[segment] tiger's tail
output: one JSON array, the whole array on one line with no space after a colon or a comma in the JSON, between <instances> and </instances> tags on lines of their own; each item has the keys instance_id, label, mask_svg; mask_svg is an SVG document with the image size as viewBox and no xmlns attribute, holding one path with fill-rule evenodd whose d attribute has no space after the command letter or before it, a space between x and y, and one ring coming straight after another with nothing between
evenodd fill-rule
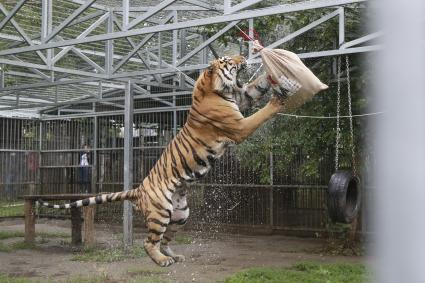
<instances>
[{"instance_id":1,"label":"tiger's tail","mask_svg":"<svg viewBox=\"0 0 425 283\"><path fill-rule=\"evenodd\" d=\"M46 202L39 198L36 202L37 205L56 209L61 209L78 208L80 207L101 204L108 202L121 201L126 200L130 200L136 198L136 192L137 188L132 190L124 191L112 193L102 194L88 198L76 201L70 203L57 205L58 204L53 204Z\"/></svg>"}]
</instances>

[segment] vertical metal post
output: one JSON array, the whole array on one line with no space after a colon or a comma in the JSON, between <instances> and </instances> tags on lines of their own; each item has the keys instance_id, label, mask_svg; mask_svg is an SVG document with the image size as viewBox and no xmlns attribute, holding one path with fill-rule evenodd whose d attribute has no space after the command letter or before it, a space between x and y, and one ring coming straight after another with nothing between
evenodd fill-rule
<instances>
[{"instance_id":1,"label":"vertical metal post","mask_svg":"<svg viewBox=\"0 0 425 283\"><path fill-rule=\"evenodd\" d=\"M342 7L338 8L339 14L339 48L343 43L344 45L345 39L345 16L344 9L345 8Z\"/></svg>"},{"instance_id":2,"label":"vertical metal post","mask_svg":"<svg viewBox=\"0 0 425 283\"><path fill-rule=\"evenodd\" d=\"M44 42L48 35L48 34L52 32L52 0L42 0L42 9L41 30L41 41ZM48 66L51 67L53 53L53 49L47 49L46 57Z\"/></svg>"},{"instance_id":3,"label":"vertical metal post","mask_svg":"<svg viewBox=\"0 0 425 283\"><path fill-rule=\"evenodd\" d=\"M125 86L125 96L124 131L124 190L127 191L132 189L133 185L133 109L133 87L131 81L128 81ZM124 201L123 224L123 242L125 249L133 245L133 239L132 235L133 229L133 223L132 206L129 200Z\"/></svg>"},{"instance_id":4,"label":"vertical metal post","mask_svg":"<svg viewBox=\"0 0 425 283\"><path fill-rule=\"evenodd\" d=\"M273 190L274 180L273 171L274 167L273 152L273 148L272 148L269 154L270 164L269 172L270 176L270 193L269 197L270 215L270 225L272 229L274 225L274 201Z\"/></svg>"},{"instance_id":5,"label":"vertical metal post","mask_svg":"<svg viewBox=\"0 0 425 283\"><path fill-rule=\"evenodd\" d=\"M203 52L200 54L202 54L200 58L201 62L199 63L204 64L206 64L208 61L208 57L207 48L203 48L201 52ZM200 35L201 42L205 42L207 40L207 36L204 34L202 35Z\"/></svg>"},{"instance_id":6,"label":"vertical metal post","mask_svg":"<svg viewBox=\"0 0 425 283\"><path fill-rule=\"evenodd\" d=\"M172 56L172 66L176 67L178 54L178 30L173 30L173 35ZM173 114L173 135L176 136L177 132L177 121L176 102L176 97L177 96L173 95L173 107L174 105ZM174 11L173 19L176 24L178 22L178 18L177 11ZM177 75L177 79L180 83L181 84L184 79L179 72ZM174 84L176 84L176 80L174 80ZM175 90L173 90L173 93L175 93Z\"/></svg>"},{"instance_id":7,"label":"vertical metal post","mask_svg":"<svg viewBox=\"0 0 425 283\"><path fill-rule=\"evenodd\" d=\"M43 121L41 120L39 120L39 135L38 154L38 159L37 178L37 192L38 194L42 194L43 193L42 189L41 174L42 158L42 154L43 134L42 130L43 126Z\"/></svg>"},{"instance_id":8,"label":"vertical metal post","mask_svg":"<svg viewBox=\"0 0 425 283\"><path fill-rule=\"evenodd\" d=\"M108 76L112 74L113 62L113 40L107 40L105 44L105 71ZM113 28L113 10L109 8L109 17L108 17L106 29L107 33L112 33L114 29Z\"/></svg>"},{"instance_id":9,"label":"vertical metal post","mask_svg":"<svg viewBox=\"0 0 425 283\"><path fill-rule=\"evenodd\" d=\"M129 23L129 0L123 0L122 2L123 10L122 21L123 19L122 27L122 31L126 31Z\"/></svg>"},{"instance_id":10,"label":"vertical metal post","mask_svg":"<svg viewBox=\"0 0 425 283\"><path fill-rule=\"evenodd\" d=\"M92 176L91 185L92 183L91 189L91 193L97 193L97 188L96 183L97 185L97 159L98 131L98 117L94 115L93 120L93 141L92 148L93 152L92 157L93 158L92 165L92 171L91 178Z\"/></svg>"},{"instance_id":11,"label":"vertical metal post","mask_svg":"<svg viewBox=\"0 0 425 283\"><path fill-rule=\"evenodd\" d=\"M0 67L0 88L4 88L5 84L5 75L4 68L5 68L4 64L1 64Z\"/></svg>"},{"instance_id":12,"label":"vertical metal post","mask_svg":"<svg viewBox=\"0 0 425 283\"><path fill-rule=\"evenodd\" d=\"M186 54L186 44L187 46L186 37L186 31L187 30L183 29L180 32L180 58L183 58ZM179 73L178 75L180 83L180 86L184 86L185 84L185 80L184 76L183 76ZM176 56L176 60L177 62L177 58Z\"/></svg>"},{"instance_id":13,"label":"vertical metal post","mask_svg":"<svg viewBox=\"0 0 425 283\"><path fill-rule=\"evenodd\" d=\"M224 14L228 14L230 12L231 6L231 2L233 1L229 0L224 0L223 2Z\"/></svg>"}]
</instances>

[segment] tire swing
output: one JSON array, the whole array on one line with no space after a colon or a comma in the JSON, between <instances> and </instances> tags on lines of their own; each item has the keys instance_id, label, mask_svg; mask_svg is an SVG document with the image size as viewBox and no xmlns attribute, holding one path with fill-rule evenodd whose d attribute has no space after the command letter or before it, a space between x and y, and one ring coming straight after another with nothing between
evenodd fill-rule
<instances>
[{"instance_id":1,"label":"tire swing","mask_svg":"<svg viewBox=\"0 0 425 283\"><path fill-rule=\"evenodd\" d=\"M352 170L339 170L339 150L341 134L340 123L340 105L341 97L340 99L341 81L340 77L341 71L341 57L338 57L337 91L337 112L336 139L335 162L335 172L331 177L327 190L327 199L328 213L332 221L349 224L355 220L360 210L361 198L360 180L357 174L355 159L354 137L351 101L351 95L349 69L349 63L348 56L346 56L347 88L348 104L350 131L350 143L352 159Z\"/></svg>"}]
</instances>

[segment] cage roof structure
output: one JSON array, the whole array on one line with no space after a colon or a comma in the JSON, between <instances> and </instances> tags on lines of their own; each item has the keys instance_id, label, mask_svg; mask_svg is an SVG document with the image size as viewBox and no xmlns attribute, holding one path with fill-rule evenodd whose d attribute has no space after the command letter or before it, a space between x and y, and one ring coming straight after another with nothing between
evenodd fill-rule
<instances>
[{"instance_id":1,"label":"cage roof structure","mask_svg":"<svg viewBox=\"0 0 425 283\"><path fill-rule=\"evenodd\" d=\"M345 10L354 4L365 5L366 0L321 0L309 1L241 0L237 1L225 0L204 1L198 0L16 0L6 0L0 2L0 115L5 116L27 115L36 117L51 116L65 117L95 115L102 113L123 113L125 84L131 83L134 92L135 110L164 108L189 107L192 88L200 70L206 67L210 59L230 51L218 41L223 35L239 29L239 25L247 26L246 32L252 35L257 19L282 14L289 16L301 11L314 10L323 11L318 18L312 18L309 24L293 32L284 28L275 32L279 39L268 43L269 48L279 47L330 20L337 18L339 35L337 47L324 50L313 50L300 53L300 58L312 58L373 51L380 47L369 43L381 33L369 33L347 40ZM250 64L259 64L261 59L253 54L249 43L247 54Z\"/></svg>"}]
</instances>

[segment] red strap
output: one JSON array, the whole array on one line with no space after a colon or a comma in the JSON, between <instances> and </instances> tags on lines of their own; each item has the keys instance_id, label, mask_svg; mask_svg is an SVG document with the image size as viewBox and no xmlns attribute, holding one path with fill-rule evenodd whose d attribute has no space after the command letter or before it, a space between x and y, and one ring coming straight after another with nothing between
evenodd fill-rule
<instances>
[{"instance_id":1,"label":"red strap","mask_svg":"<svg viewBox=\"0 0 425 283\"><path fill-rule=\"evenodd\" d=\"M274 85L278 84L279 83L274 80L273 79L269 74L267 77L267 78L270 83Z\"/></svg>"}]
</instances>

